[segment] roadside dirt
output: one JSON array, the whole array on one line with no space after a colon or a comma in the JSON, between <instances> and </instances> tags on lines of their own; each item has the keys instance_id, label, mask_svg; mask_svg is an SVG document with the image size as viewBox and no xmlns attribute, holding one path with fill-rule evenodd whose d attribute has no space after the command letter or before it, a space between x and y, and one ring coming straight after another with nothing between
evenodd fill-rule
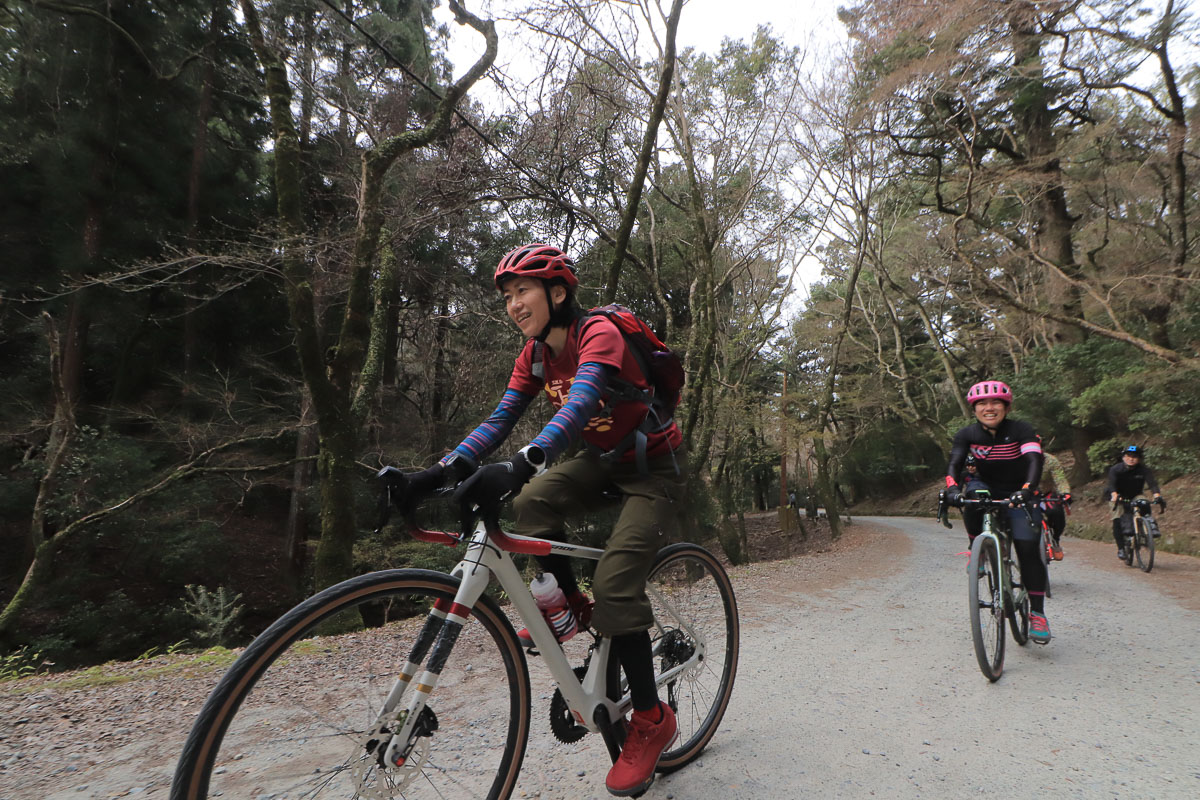
<instances>
[{"instance_id":1,"label":"roadside dirt","mask_svg":"<svg viewBox=\"0 0 1200 800\"><path fill-rule=\"evenodd\" d=\"M731 568L743 622L741 664L732 704L716 738L696 764L659 780L646 798L883 797L1042 796L1093 798L1189 798L1200 796L1200 755L1193 746L1200 734L1200 559L1161 553L1153 572L1146 575L1115 560L1110 545L1067 538L1067 560L1052 566L1055 593L1047 608L1056 638L1047 648L1009 646L1005 677L991 685L978 673L965 623L961 524L950 532L924 519L857 520L835 541L824 526L810 526L808 538L781 533L773 513L747 519L752 551L776 558ZM166 798L175 760L194 716L233 654L173 655L0 684L0 800ZM530 754L514 797L602 799L607 756L595 736L568 747L553 742L541 721L532 734ZM550 687L535 674L534 719L545 716ZM320 692L321 678L313 676L294 688L298 697Z\"/></svg>"}]
</instances>

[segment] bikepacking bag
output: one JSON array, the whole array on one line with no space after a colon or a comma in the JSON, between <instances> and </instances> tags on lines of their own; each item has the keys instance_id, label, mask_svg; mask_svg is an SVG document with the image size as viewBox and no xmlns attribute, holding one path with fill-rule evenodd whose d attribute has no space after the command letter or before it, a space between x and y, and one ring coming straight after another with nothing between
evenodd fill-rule
<instances>
[{"instance_id":1,"label":"bikepacking bag","mask_svg":"<svg viewBox=\"0 0 1200 800\"><path fill-rule=\"evenodd\" d=\"M620 402L641 402L648 408L644 422L628 436L617 448L603 455L617 458L632 447L636 448L636 454L639 470L647 472L645 454L646 434L663 431L672 423L674 411L679 402L685 381L685 373L679 356L668 348L647 324L628 308L617 303L589 309L579 322L581 330L591 318L606 317L617 327L651 389L643 390L628 382L614 378L610 383L615 398ZM537 379L544 379L544 343L539 341L534 345L532 371Z\"/></svg>"}]
</instances>

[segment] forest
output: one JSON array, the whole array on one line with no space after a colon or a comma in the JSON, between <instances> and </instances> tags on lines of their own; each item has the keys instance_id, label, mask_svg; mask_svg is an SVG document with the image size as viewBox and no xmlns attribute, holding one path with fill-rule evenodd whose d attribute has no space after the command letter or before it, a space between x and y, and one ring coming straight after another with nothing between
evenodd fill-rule
<instances>
[{"instance_id":1,"label":"forest","mask_svg":"<svg viewBox=\"0 0 1200 800\"><path fill-rule=\"evenodd\" d=\"M645 319L684 361L688 384L676 414L693 466L684 530L739 563L747 558L743 515L776 506L787 488L827 510L835 536L841 509L870 498L878 504L943 476L950 436L970 418L964 391L983 377L1009 381L1017 395L1013 414L1031 422L1081 485L1096 478L1127 442L1144 445L1161 482L1200 471L1200 262L1197 258L1199 46L1195 16L1182 1L862 0L838 10L843 44L806 42L768 25L706 53L678 41L685 0L530 0L521 4L435 0L4 0L0 5L0 242L0 658L70 666L178 648L238 644L310 592L372 568L453 565L456 553L376 528L378 468L421 469L448 452L497 405L521 342L491 282L498 258L532 240L563 246L579 263L583 306L621 302ZM538 402L497 457L530 441L550 415ZM450 44L468 39L475 63L450 63ZM593 517L576 534L602 542L606 518Z\"/></svg>"}]
</instances>

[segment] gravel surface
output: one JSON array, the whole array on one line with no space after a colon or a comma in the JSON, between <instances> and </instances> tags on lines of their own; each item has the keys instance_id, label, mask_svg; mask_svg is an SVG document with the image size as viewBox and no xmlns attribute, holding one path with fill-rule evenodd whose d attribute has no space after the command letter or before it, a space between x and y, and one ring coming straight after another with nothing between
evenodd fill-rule
<instances>
[{"instance_id":1,"label":"gravel surface","mask_svg":"<svg viewBox=\"0 0 1200 800\"><path fill-rule=\"evenodd\" d=\"M741 663L733 701L716 737L698 761L654 784L645 798L941 798L1023 796L1079 798L1200 798L1200 560L1162 553L1148 576L1115 560L1112 545L1066 539L1067 559L1051 567L1054 596L1046 605L1055 640L1045 647L1008 645L1004 676L992 685L977 670L967 626L964 533L912 518L859 519L828 551L732 569L743 623ZM166 797L175 759L194 715L225 666L178 655L94 669L74 676L53 675L0 684L0 800ZM532 658L535 725L516 797L607 798L603 783L609 763L602 741L590 736L569 747L554 742L545 720L553 687L537 660Z\"/></svg>"}]
</instances>

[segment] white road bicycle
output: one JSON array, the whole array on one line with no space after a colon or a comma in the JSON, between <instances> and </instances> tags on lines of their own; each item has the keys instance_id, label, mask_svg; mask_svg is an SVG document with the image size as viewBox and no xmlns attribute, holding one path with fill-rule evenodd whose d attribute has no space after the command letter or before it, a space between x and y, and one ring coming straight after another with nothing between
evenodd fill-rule
<instances>
[{"instance_id":1,"label":"white road bicycle","mask_svg":"<svg viewBox=\"0 0 1200 800\"><path fill-rule=\"evenodd\" d=\"M596 561L603 550L508 534L480 523L470 537L409 526L409 534L422 541L467 546L463 558L450 574L421 569L397 569L362 575L322 591L286 613L250 644L213 690L192 727L174 777L170 798L420 798L504 800L513 793L525 754L531 723L531 683L527 661L509 616L485 589L494 576L514 615L529 629L534 645L558 687L550 703L550 728L559 741L574 742L589 733L600 733L614 762L619 755L631 702L609 640L594 633L583 666L573 667L544 619L510 554L557 554ZM715 733L731 697L739 653L739 622L733 588L722 565L703 547L684 543L666 546L655 558L647 586L656 618L651 633L659 695L675 709L680 733L659 762L659 773L674 772L697 757ZM320 635L339 627L348 633Z\"/></svg>"}]
</instances>

